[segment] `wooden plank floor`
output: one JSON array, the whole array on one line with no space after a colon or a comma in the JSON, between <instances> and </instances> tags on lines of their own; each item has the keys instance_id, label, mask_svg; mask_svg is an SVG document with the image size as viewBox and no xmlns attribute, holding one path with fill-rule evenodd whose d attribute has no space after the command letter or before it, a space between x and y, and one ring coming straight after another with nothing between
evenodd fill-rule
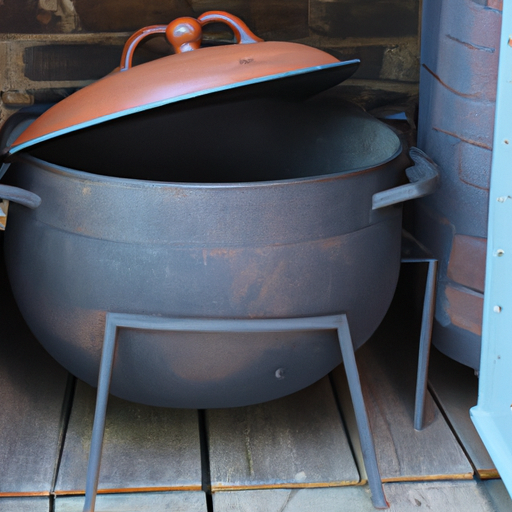
<instances>
[{"instance_id":1,"label":"wooden plank floor","mask_svg":"<svg viewBox=\"0 0 512 512\"><path fill-rule=\"evenodd\" d=\"M282 489L276 490L220 492L213 495L214 512L375 512L370 499L368 486L353 486L324 489ZM492 500L485 488L473 481L405 482L384 484L384 489L390 504L389 512L415 512L422 510L437 512L509 512L512 508L494 508L498 505L508 507L509 503L498 504Z\"/></svg>"},{"instance_id":2,"label":"wooden plank floor","mask_svg":"<svg viewBox=\"0 0 512 512\"><path fill-rule=\"evenodd\" d=\"M360 479L334 398L328 377L307 388L290 396L262 404L232 409L209 410L207 416L209 452L212 490L243 488L298 487L345 485L355 485Z\"/></svg>"},{"instance_id":3,"label":"wooden plank floor","mask_svg":"<svg viewBox=\"0 0 512 512\"><path fill-rule=\"evenodd\" d=\"M18 496L16 497L0 497L0 512L48 512L50 505L50 497L26 497Z\"/></svg>"},{"instance_id":4,"label":"wooden plank floor","mask_svg":"<svg viewBox=\"0 0 512 512\"><path fill-rule=\"evenodd\" d=\"M459 479L473 479L473 469L463 450L437 406L432 403L434 420L421 431L415 430L413 425L416 367L407 361L414 360L415 350L403 350L400 343L392 344L393 340L405 340L417 345L416 340L406 338L401 330L402 325L394 323L394 328L386 321L371 340L358 351L356 357L361 377L364 398L367 405L381 475L384 482L401 481ZM341 366L333 372L335 386L339 397L348 395L344 371ZM350 402L344 400L344 410L348 425L352 425ZM355 437L357 433L352 426L349 430ZM353 438L353 443L358 447L358 440Z\"/></svg>"},{"instance_id":5,"label":"wooden plank floor","mask_svg":"<svg viewBox=\"0 0 512 512\"><path fill-rule=\"evenodd\" d=\"M289 397L250 407L206 411L162 409L134 404L110 397L100 487L101 491L116 491L98 496L98 512L159 511L200 512L311 512L365 512L374 510L360 457L349 397L344 387L344 369L338 368L332 375ZM412 427L418 324L400 302L393 307L375 336L356 353L385 488L393 512L412 512L423 506L427 510L455 512L512 512L512 503L500 480L480 481L480 469L489 466L470 451L477 445L472 437L460 433L471 426L468 414L453 413L453 403L460 406L464 392L455 390L455 383L444 377L444 392L433 369L432 385L438 405L433 405L434 420L423 432L416 432ZM1 306L0 381L0 512L81 512L94 405L95 391L78 380L73 394L67 373L54 362L35 341L14 307L4 275L0 273ZM449 360L440 375L452 376ZM203 491L207 488L214 491L212 497ZM472 463L478 470L474 476Z\"/></svg>"},{"instance_id":6,"label":"wooden plank floor","mask_svg":"<svg viewBox=\"0 0 512 512\"><path fill-rule=\"evenodd\" d=\"M478 397L478 379L475 375L473 369L469 368L450 359L434 349L432 353L429 374L430 387L436 399L442 408L455 433L465 448L468 456L480 478L484 479L500 477L472 422L468 420L470 408L476 405Z\"/></svg>"},{"instance_id":7,"label":"wooden plank floor","mask_svg":"<svg viewBox=\"0 0 512 512\"><path fill-rule=\"evenodd\" d=\"M99 512L207 512L206 499L205 494L201 492L174 491L176 492L169 492L131 493L113 494L102 494L98 495L96 503L96 510ZM58 496L55 501L54 512L83 512L84 497L70 496Z\"/></svg>"},{"instance_id":8,"label":"wooden plank floor","mask_svg":"<svg viewBox=\"0 0 512 512\"><path fill-rule=\"evenodd\" d=\"M488 479L483 481L483 484L489 496L490 500L494 507L497 512L505 512L512 511L512 498L503 483L500 479Z\"/></svg>"},{"instance_id":9,"label":"wooden plank floor","mask_svg":"<svg viewBox=\"0 0 512 512\"><path fill-rule=\"evenodd\" d=\"M198 414L197 410L175 409L150 407L126 401L110 396L108 406L99 485L100 491L167 490L201 490L202 480ZM58 494L84 493L96 394L96 390L78 380L55 491Z\"/></svg>"},{"instance_id":10,"label":"wooden plank floor","mask_svg":"<svg viewBox=\"0 0 512 512\"><path fill-rule=\"evenodd\" d=\"M44 350L31 334L16 306L8 285L2 258L0 262L0 446L0 496L49 495L52 490L62 435L62 419L68 374ZM43 501L34 501L34 510ZM7 502L0 500L0 507Z\"/></svg>"}]
</instances>

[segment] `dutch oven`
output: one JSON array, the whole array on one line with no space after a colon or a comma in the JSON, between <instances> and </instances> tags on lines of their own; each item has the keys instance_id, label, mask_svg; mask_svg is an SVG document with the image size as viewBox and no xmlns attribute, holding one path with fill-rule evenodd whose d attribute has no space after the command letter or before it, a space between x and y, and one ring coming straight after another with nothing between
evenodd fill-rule
<instances>
[{"instance_id":1,"label":"dutch oven","mask_svg":"<svg viewBox=\"0 0 512 512\"><path fill-rule=\"evenodd\" d=\"M29 124L26 117L13 118L6 160L10 165L0 189L0 196L11 201L4 245L9 278L18 306L35 336L65 368L92 385L96 385L107 314L116 313L159 319L246 319L311 317L346 313L355 349L362 345L379 325L394 295L400 263L402 201L430 193L438 178L427 158L415 148L408 157L398 136L387 126L326 90L349 77L358 61L340 62L319 50L290 43L265 43L251 34L241 21L224 13L207 13L197 20L181 19L169 26L143 28L128 41L120 70L58 103ZM111 392L123 398L152 405L201 408L235 406L265 401L289 394L318 380L342 361L335 331L221 333L119 328ZM175 43L175 33L185 34L176 51L186 51L131 68L130 61L134 46L146 35L165 31ZM198 49L201 25L220 19L229 22L240 44Z\"/></svg>"}]
</instances>

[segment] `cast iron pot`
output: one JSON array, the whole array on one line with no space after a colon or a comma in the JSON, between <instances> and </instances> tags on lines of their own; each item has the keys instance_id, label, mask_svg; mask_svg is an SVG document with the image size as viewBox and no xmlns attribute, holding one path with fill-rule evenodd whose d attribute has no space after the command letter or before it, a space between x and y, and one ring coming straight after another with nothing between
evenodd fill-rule
<instances>
[{"instance_id":1,"label":"cast iron pot","mask_svg":"<svg viewBox=\"0 0 512 512\"><path fill-rule=\"evenodd\" d=\"M96 386L107 314L143 315L156 319L245 319L309 317L346 313L355 349L362 345L380 324L393 296L399 271L402 201L429 193L435 185L436 171L418 149L411 152L416 165L407 172L414 183L407 185L404 170L410 163L395 132L357 108L325 95L306 102L292 103L262 99L203 105L169 111L155 110L152 116L99 126L13 156L0 196L11 200L5 237L5 254L10 281L18 305L31 330L53 357L79 378ZM342 361L336 332L248 333L171 332L138 328L120 328L110 392L125 399L160 406L203 408L237 406L266 401L294 392L318 380ZM164 144L150 140L171 133ZM82 152L65 151L70 146Z\"/></svg>"}]
</instances>

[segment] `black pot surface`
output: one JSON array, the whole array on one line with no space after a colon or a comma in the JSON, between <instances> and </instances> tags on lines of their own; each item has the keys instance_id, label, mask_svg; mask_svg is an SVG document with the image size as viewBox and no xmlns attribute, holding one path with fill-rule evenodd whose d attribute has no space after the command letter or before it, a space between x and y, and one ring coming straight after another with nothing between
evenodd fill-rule
<instances>
[{"instance_id":1,"label":"black pot surface","mask_svg":"<svg viewBox=\"0 0 512 512\"><path fill-rule=\"evenodd\" d=\"M298 109L296 104L278 104L278 110L260 110L256 101L247 119L241 117L242 102L227 108L208 129L195 123L209 117L204 110L173 112L173 119L192 123L193 129L168 131L162 118L150 134L138 125L136 135L106 140L103 126L91 130L78 144L91 144L78 154L49 142L47 149L61 165L74 159L74 170L31 157L18 157L6 175L10 183L38 194L43 202L35 211L12 203L5 240L6 261L14 295L30 328L48 351L67 369L92 385L96 385L107 315L115 313L173 319L251 319L311 317L346 313L355 349L365 342L381 322L394 294L400 263L401 205L372 210L372 194L403 184L406 161L395 133L355 108L331 104ZM305 331L292 333L182 332L120 328L111 391L123 398L152 405L200 408L237 406L269 400L297 391L322 377L342 361L335 331Z\"/></svg>"}]
</instances>

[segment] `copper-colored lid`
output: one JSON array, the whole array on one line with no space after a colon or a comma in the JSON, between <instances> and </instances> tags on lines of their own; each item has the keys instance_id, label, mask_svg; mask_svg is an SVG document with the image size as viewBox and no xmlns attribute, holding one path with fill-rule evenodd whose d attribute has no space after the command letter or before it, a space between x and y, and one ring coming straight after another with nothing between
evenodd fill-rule
<instances>
[{"instance_id":1,"label":"copper-colored lid","mask_svg":"<svg viewBox=\"0 0 512 512\"><path fill-rule=\"evenodd\" d=\"M221 91L297 76L311 74L312 81L326 73L331 75L328 80L317 79L318 85L312 86L318 92L343 81L354 73L359 64L358 60L342 62L321 50L295 43L283 42L264 42L252 34L242 21L235 17L221 12L204 13L198 20L191 18L181 18L166 26L147 27L134 34L127 42L123 54L120 70L78 91L60 102L39 117L15 140L10 149L13 153L50 139L113 119L184 100ZM175 48L175 54L131 68L131 57L138 42L148 35L164 31ZM224 21L232 28L239 44L198 49L201 41L201 26L213 21Z\"/></svg>"}]
</instances>

